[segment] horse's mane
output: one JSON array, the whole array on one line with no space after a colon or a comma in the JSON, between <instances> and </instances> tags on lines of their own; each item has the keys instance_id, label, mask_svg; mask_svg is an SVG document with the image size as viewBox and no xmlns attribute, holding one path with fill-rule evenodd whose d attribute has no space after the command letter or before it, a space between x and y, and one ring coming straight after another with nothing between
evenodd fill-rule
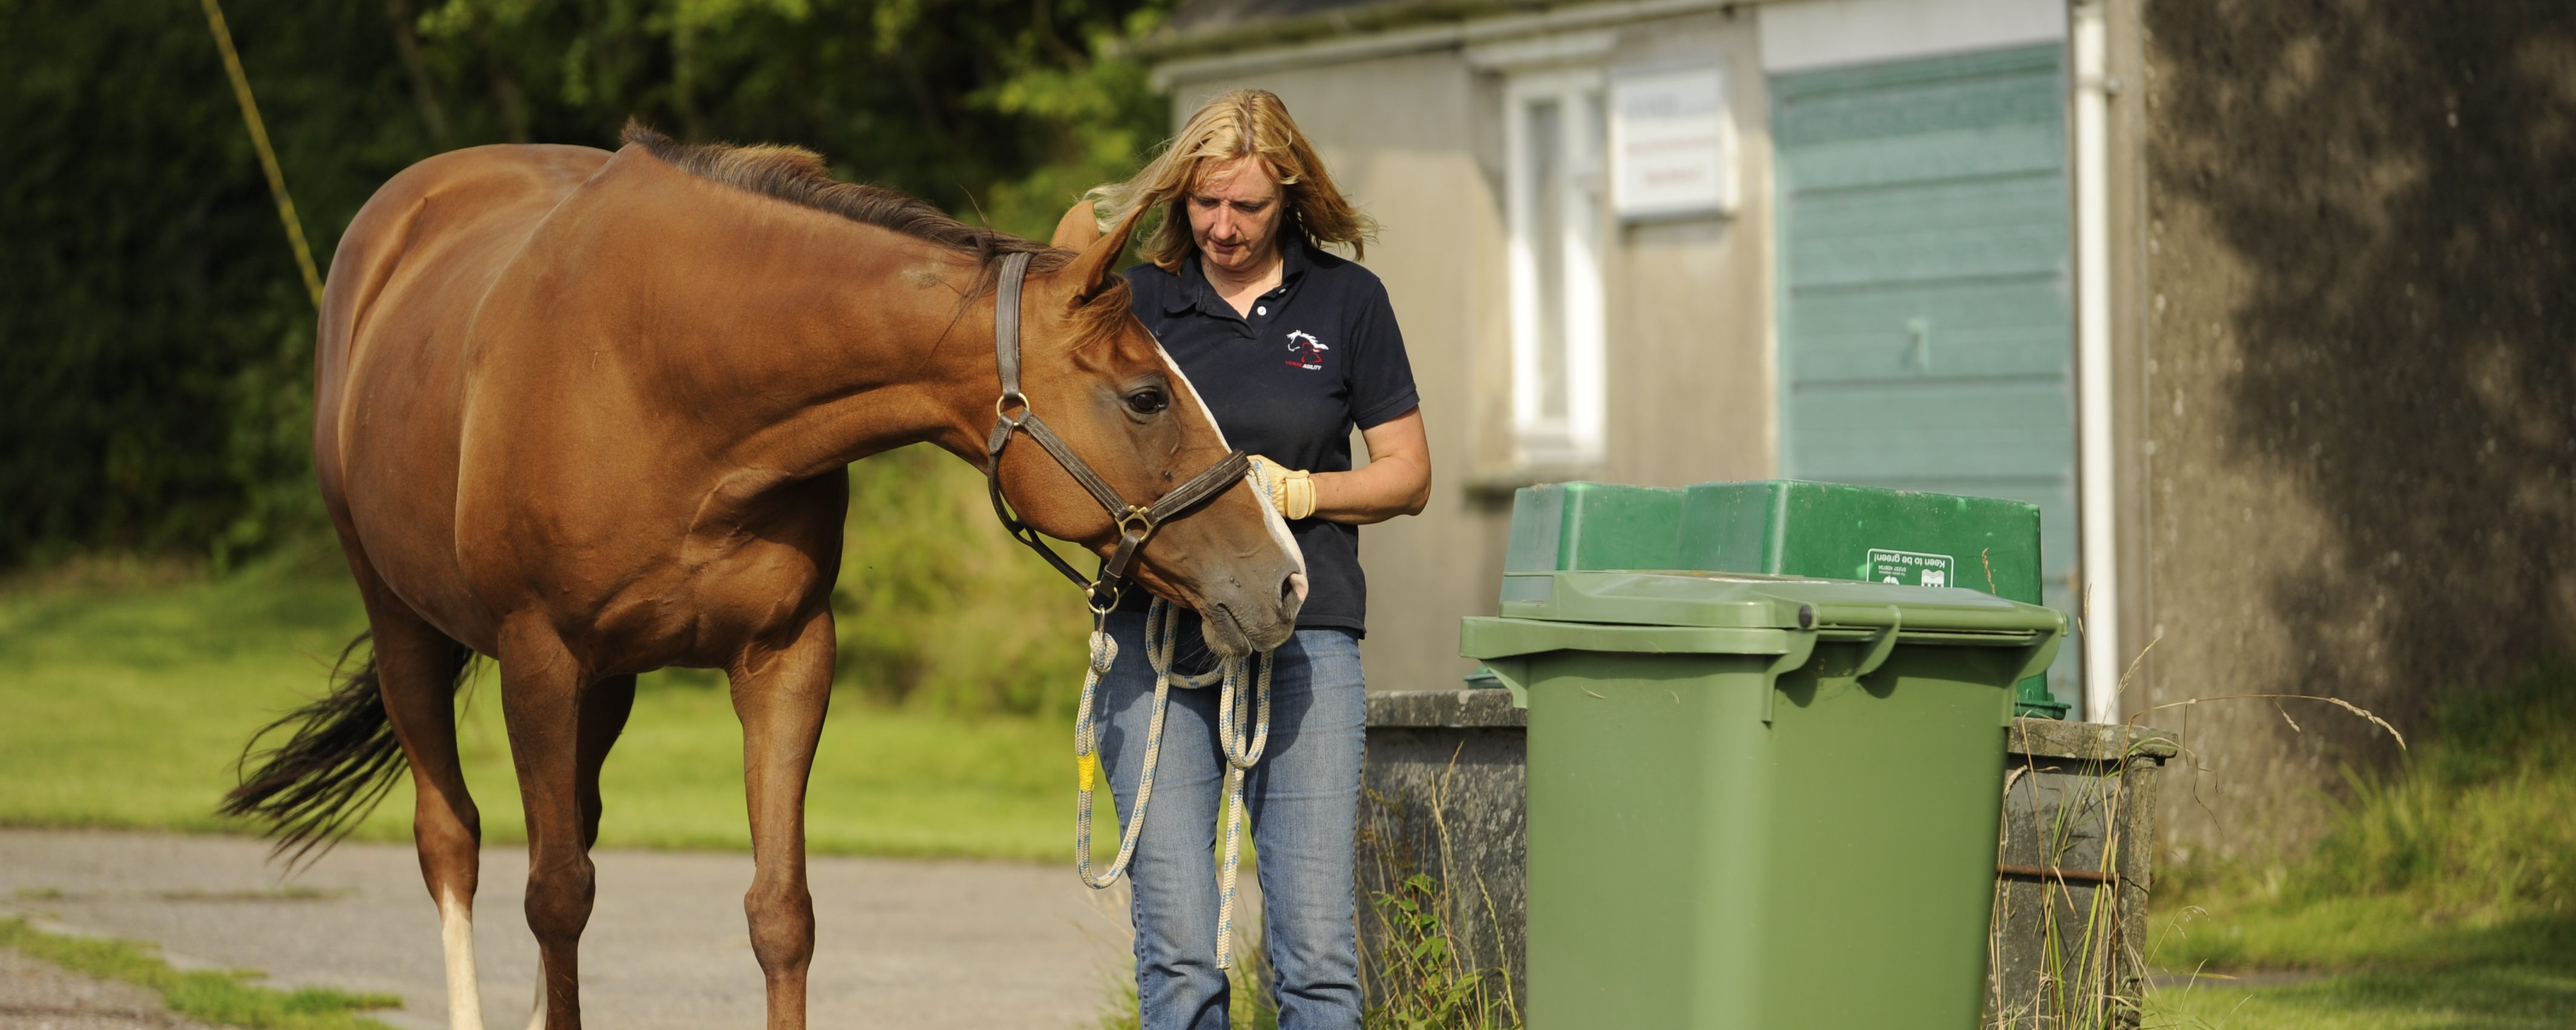
<instances>
[{"instance_id":1,"label":"horse's mane","mask_svg":"<svg viewBox=\"0 0 2576 1030\"><path fill-rule=\"evenodd\" d=\"M636 121L630 121L621 134L624 143L640 146L656 158L696 176L909 236L963 254L971 254L988 268L996 258L1012 253L1029 253L1032 273L1056 271L1072 261L1074 253L991 229L968 226L921 199L890 188L834 179L816 152L790 145L693 145L678 142Z\"/></svg>"}]
</instances>

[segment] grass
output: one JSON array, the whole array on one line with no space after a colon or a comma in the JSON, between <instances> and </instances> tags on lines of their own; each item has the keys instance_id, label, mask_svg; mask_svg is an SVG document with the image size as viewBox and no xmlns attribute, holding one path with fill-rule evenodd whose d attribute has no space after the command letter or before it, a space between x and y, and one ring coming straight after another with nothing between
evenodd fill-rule
<instances>
[{"instance_id":1,"label":"grass","mask_svg":"<svg viewBox=\"0 0 2576 1030\"><path fill-rule=\"evenodd\" d=\"M158 991L171 1011L205 1023L270 1030L385 1030L384 1024L358 1014L365 1010L400 1006L400 999L390 995L349 993L325 989L275 990L243 983L262 974L246 971L177 971L160 958L150 944L110 939L62 936L33 929L20 919L0 920L0 947L91 976L129 982Z\"/></svg>"},{"instance_id":2,"label":"grass","mask_svg":"<svg viewBox=\"0 0 2576 1030\"><path fill-rule=\"evenodd\" d=\"M2198 937L2217 940L2201 950L2295 958L2326 974L2306 982L2238 988L2211 979L2165 988L2150 996L2148 1027L2266 1028L2291 1026L2324 1030L2495 1030L2576 1026L2576 918L2542 915L2453 918L2426 915L2417 904L2401 898L2368 898L2217 917L2199 927Z\"/></svg>"},{"instance_id":3,"label":"grass","mask_svg":"<svg viewBox=\"0 0 2576 1030\"><path fill-rule=\"evenodd\" d=\"M1267 988L1270 977L1267 952L1256 931L1248 934L1239 928L1233 954L1236 959L1227 973L1229 988L1228 1030L1279 1030L1279 1015ZM1110 997L1093 1025L1096 1030L1141 1030L1142 1020L1138 991L1131 962L1125 975L1108 986Z\"/></svg>"},{"instance_id":4,"label":"grass","mask_svg":"<svg viewBox=\"0 0 2576 1030\"><path fill-rule=\"evenodd\" d=\"M2150 999L2150 1027L2516 1028L2576 1026L2576 857L2576 689L2576 671L2554 667L2506 690L2449 703L2407 767L2387 776L2354 775L2327 834L2303 857L2268 862L2184 867L2160 883L2154 963L2168 970L2302 971L2318 975L2304 982L2242 989L2207 980L2157 991Z\"/></svg>"},{"instance_id":5,"label":"grass","mask_svg":"<svg viewBox=\"0 0 2576 1030\"><path fill-rule=\"evenodd\" d=\"M1377 894L1374 915L1362 912L1359 917L1389 920L1386 949L1375 955L1361 954L1362 964L1380 963L1393 997L1374 999L1362 1017L1361 1030L1507 1030L1520 1027L1516 1011L1511 1011L1507 978L1464 969L1462 960L1451 951L1441 915L1449 901L1445 891L1428 874L1414 874L1394 892ZM1230 988L1228 1030L1277 1030L1281 1018L1269 985L1273 978L1265 941L1257 924L1238 924L1232 952L1236 959L1227 975ZM1110 985L1110 997L1094 1025L1099 1030L1137 1030L1142 1025L1139 999L1131 962L1127 974Z\"/></svg>"},{"instance_id":6,"label":"grass","mask_svg":"<svg viewBox=\"0 0 2576 1030\"><path fill-rule=\"evenodd\" d=\"M212 814L244 742L255 729L325 688L328 662L363 625L353 589L331 555L288 553L221 576L167 566L97 560L0 588L0 772L0 824L242 833L248 827ZM839 691L816 761L808 807L810 851L824 853L1062 860L1070 857L1070 718L1041 714L967 714L950 693L894 704L858 690ZM647 676L625 735L603 773L603 846L747 849L739 733L726 693L712 674ZM485 662L464 704L462 750L489 841L525 840L494 678ZM359 840L408 841L412 802L407 779L355 833ZM1022 647L1058 642L1042 627L1017 634ZM1079 635L1063 642L1079 672Z\"/></svg>"}]
</instances>

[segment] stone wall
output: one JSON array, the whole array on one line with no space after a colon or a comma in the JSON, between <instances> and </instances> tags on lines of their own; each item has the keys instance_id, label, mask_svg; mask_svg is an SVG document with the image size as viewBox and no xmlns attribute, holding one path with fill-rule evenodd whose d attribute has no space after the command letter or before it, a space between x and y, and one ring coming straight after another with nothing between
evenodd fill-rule
<instances>
[{"instance_id":1,"label":"stone wall","mask_svg":"<svg viewBox=\"0 0 2576 1030\"><path fill-rule=\"evenodd\" d=\"M1387 1003L1391 966L1383 956L1418 943L1425 934L1404 932L1387 899L1407 898L1430 909L1456 958L1455 971L1479 974L1491 1003L1507 1002L1511 1024L1525 1008L1526 710L1514 708L1506 690L1487 689L1375 693L1369 699L1367 749L1356 861L1363 992L1373 1007ZM1415 875L1429 876L1433 888L1427 898L1402 886Z\"/></svg>"}]
</instances>

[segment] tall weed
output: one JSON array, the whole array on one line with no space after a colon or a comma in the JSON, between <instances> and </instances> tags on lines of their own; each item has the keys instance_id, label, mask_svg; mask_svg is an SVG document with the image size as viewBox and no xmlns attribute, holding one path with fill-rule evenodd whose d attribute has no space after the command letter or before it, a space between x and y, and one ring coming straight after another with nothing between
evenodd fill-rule
<instances>
[{"instance_id":1,"label":"tall weed","mask_svg":"<svg viewBox=\"0 0 2576 1030\"><path fill-rule=\"evenodd\" d=\"M2449 700L2433 713L2434 728L2400 766L2383 774L2346 770L2347 796L2334 802L2328 831L2303 855L2230 863L2203 861L2181 864L2158 878L2157 964L2166 968L2337 967L2417 962L2461 954L2460 934L2500 936L2502 953L2524 961L2523 927L2556 928L2576 911L2576 666L2554 664L2505 689Z\"/></svg>"},{"instance_id":2,"label":"tall weed","mask_svg":"<svg viewBox=\"0 0 2576 1030\"><path fill-rule=\"evenodd\" d=\"M2451 701L2437 712L2438 735L2402 768L2385 775L2345 771L2351 796L2337 804L2330 830L2284 884L2286 900L2304 903L2344 896L2404 892L2418 894L2441 908L2456 911L2562 909L2576 884L2576 774L2576 670L2562 665L2544 670L2506 690Z\"/></svg>"},{"instance_id":3,"label":"tall weed","mask_svg":"<svg viewBox=\"0 0 2576 1030\"><path fill-rule=\"evenodd\" d=\"M1257 926L1238 924L1232 953L1236 960L1227 972L1229 991L1227 1030L1279 1030L1279 1014L1269 988L1273 978L1265 941ZM1116 981L1112 996L1094 1023L1095 1030L1141 1030L1142 1021L1138 992L1131 965L1126 976Z\"/></svg>"}]
</instances>

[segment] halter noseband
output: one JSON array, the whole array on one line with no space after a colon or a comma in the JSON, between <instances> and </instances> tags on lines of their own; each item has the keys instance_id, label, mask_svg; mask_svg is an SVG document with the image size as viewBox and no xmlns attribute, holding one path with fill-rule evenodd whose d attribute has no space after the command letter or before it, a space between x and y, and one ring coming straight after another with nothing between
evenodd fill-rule
<instances>
[{"instance_id":1,"label":"halter noseband","mask_svg":"<svg viewBox=\"0 0 2576 1030\"><path fill-rule=\"evenodd\" d=\"M1076 585L1083 588L1094 614L1103 614L1116 606L1138 552L1160 525L1243 480L1248 471L1248 454L1237 448L1213 466L1176 487L1150 505L1131 505L1039 419L1020 389L1020 313L1022 289L1030 254L1020 251L1003 257L997 281L995 343L1001 390L996 406L997 421L987 443L989 492L995 513L1012 537L1030 547ZM1120 538L1116 550L1102 565L1098 576L1087 580L1043 542L1033 528L1015 517L1004 497L999 476L1001 454L1015 433L1024 431L1101 504L1116 524Z\"/></svg>"}]
</instances>

